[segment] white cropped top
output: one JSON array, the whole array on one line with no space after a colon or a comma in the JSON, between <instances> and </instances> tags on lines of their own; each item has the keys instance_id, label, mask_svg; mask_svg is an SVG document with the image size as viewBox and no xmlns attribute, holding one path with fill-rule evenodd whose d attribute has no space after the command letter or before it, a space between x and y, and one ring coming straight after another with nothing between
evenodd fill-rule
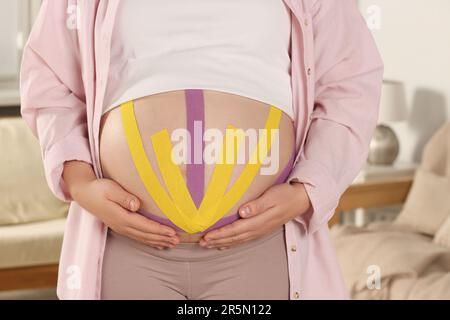
<instances>
[{"instance_id":1,"label":"white cropped top","mask_svg":"<svg viewBox=\"0 0 450 320\"><path fill-rule=\"evenodd\" d=\"M291 19L290 12L282 0L156 0L135 0L131 1L121 1L111 44L111 63L103 113L124 102L153 94L176 90L193 89L216 90L243 96L273 105L293 117L290 69L291 65L290 54Z\"/></svg>"}]
</instances>

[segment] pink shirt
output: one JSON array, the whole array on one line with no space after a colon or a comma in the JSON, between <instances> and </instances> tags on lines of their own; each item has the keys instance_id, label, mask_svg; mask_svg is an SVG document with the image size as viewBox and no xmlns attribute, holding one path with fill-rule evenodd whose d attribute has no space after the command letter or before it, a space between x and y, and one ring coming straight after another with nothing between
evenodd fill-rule
<instances>
[{"instance_id":1,"label":"pink shirt","mask_svg":"<svg viewBox=\"0 0 450 320\"><path fill-rule=\"evenodd\" d=\"M285 224L290 286L291 299L344 299L348 297L333 246L330 240L327 222L333 214L341 195L350 184L366 160L370 140L377 121L383 66L378 50L354 0L283 0L293 13L291 54L292 60L291 77L297 156L289 180L295 179L304 183L312 204L312 210ZM62 200L71 201L61 176L64 161L81 160L92 164L98 178L102 177L99 161L99 128L111 56L110 51L113 25L120 0L45 0L24 51L21 74L22 116L40 141L47 180L52 191ZM72 202L69 211L60 262L57 293L60 299L100 299L102 262L107 228L100 220L79 206L76 202Z\"/></svg>"}]
</instances>

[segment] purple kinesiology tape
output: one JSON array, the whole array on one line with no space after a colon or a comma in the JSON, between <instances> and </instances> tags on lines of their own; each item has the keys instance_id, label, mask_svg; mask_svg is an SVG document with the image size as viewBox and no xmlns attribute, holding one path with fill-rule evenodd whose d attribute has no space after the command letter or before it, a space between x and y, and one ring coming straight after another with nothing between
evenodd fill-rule
<instances>
[{"instance_id":1,"label":"purple kinesiology tape","mask_svg":"<svg viewBox=\"0 0 450 320\"><path fill-rule=\"evenodd\" d=\"M204 185L205 165L203 159L203 153L205 145L203 138L203 134L205 129L204 123L205 117L205 108L203 90L199 89L189 89L184 91L186 99L187 129L191 138L188 147L190 151L191 159L186 167L186 182L192 198L197 208L199 207L204 196ZM138 212L150 219L162 224L173 228L179 232L185 232L170 220L156 215L141 208ZM238 220L240 217L238 213L234 213L219 220L213 225L198 234L204 234L210 231L214 230ZM292 169L294 160L295 152L293 152L288 163L276 180L274 185L284 183L288 177ZM192 138L201 140L192 142ZM194 147L201 145L201 149Z\"/></svg>"}]
</instances>

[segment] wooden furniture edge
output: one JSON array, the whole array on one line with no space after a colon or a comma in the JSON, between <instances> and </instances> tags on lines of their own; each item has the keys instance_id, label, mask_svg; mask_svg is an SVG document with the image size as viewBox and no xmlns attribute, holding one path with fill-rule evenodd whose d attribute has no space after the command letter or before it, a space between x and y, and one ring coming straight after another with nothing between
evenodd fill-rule
<instances>
[{"instance_id":1,"label":"wooden furniture edge","mask_svg":"<svg viewBox=\"0 0 450 320\"><path fill-rule=\"evenodd\" d=\"M31 289L52 288L56 287L58 272L58 264L49 264L51 265L32 266L0 269L0 291L14 290L27 289Z\"/></svg>"},{"instance_id":2,"label":"wooden furniture edge","mask_svg":"<svg viewBox=\"0 0 450 320\"><path fill-rule=\"evenodd\" d=\"M413 177L400 177L396 178L382 179L371 181L352 184L342 195L338 206L329 222L330 227L340 222L340 214L344 211L360 208L377 208L404 203L406 199L413 182Z\"/></svg>"}]
</instances>

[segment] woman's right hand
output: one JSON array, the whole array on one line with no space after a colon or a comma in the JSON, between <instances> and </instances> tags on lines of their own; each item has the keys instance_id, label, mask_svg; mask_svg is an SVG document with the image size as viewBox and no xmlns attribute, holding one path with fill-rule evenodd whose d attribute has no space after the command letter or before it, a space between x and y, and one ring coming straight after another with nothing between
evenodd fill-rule
<instances>
[{"instance_id":1,"label":"woman's right hand","mask_svg":"<svg viewBox=\"0 0 450 320\"><path fill-rule=\"evenodd\" d=\"M179 243L179 239L174 229L149 219L136 212L140 206L140 200L134 195L129 193L113 180L107 179L97 179L93 173L92 167L86 163L81 164L77 161L65 162L64 169L64 180L68 187L71 197L75 201L86 210L93 214L114 231L122 235L158 249L172 248ZM85 171L89 169L85 166L89 166L92 173Z\"/></svg>"}]
</instances>

